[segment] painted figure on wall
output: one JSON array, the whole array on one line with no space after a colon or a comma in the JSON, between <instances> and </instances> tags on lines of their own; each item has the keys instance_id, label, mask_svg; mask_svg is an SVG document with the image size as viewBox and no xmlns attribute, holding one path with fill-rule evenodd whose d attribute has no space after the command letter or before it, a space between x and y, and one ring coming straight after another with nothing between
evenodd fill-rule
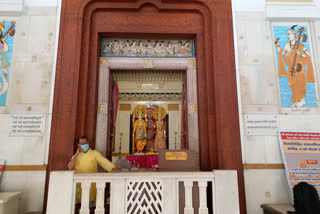
<instances>
[{"instance_id":1,"label":"painted figure on wall","mask_svg":"<svg viewBox=\"0 0 320 214\"><path fill-rule=\"evenodd\" d=\"M311 60L310 45L308 39L308 35L307 28L305 27L295 25L291 27L285 26L274 26L274 32L276 49L277 51L278 73L280 89L281 105L283 107L317 107L317 102L315 87L315 81L313 65Z\"/></svg>"},{"instance_id":2,"label":"painted figure on wall","mask_svg":"<svg viewBox=\"0 0 320 214\"><path fill-rule=\"evenodd\" d=\"M8 87L9 72L10 68L12 51L13 39L15 32L15 22L6 22L4 21L0 23L0 106L5 106L6 102Z\"/></svg>"},{"instance_id":3,"label":"painted figure on wall","mask_svg":"<svg viewBox=\"0 0 320 214\"><path fill-rule=\"evenodd\" d=\"M137 151L138 153L142 153L143 150L146 143L146 131L147 123L144 119L147 113L147 111L145 107L141 105L137 105L134 109L133 115L134 115L133 121L134 119L133 126L133 134L132 132L133 140L133 151Z\"/></svg>"},{"instance_id":4,"label":"painted figure on wall","mask_svg":"<svg viewBox=\"0 0 320 214\"><path fill-rule=\"evenodd\" d=\"M155 135L154 148L157 152L160 149L165 149L166 147L166 133L165 124L163 120L166 116L166 111L163 107L159 107L155 109L153 113L153 116L156 121L155 126Z\"/></svg>"}]
</instances>

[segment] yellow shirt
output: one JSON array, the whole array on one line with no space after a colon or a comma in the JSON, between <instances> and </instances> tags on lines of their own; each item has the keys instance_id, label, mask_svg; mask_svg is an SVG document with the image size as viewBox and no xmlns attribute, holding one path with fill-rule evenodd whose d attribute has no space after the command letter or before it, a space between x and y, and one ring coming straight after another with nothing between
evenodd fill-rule
<instances>
[{"instance_id":1,"label":"yellow shirt","mask_svg":"<svg viewBox=\"0 0 320 214\"><path fill-rule=\"evenodd\" d=\"M88 152L84 153L83 152L78 155L75 167L76 172L79 173L94 173L98 172L98 164L106 170L106 171L111 172L114 168L115 166L108 160L101 155L99 151L89 149ZM96 184L92 183L90 190L90 200L91 202L95 201L96 195ZM81 185L77 183L76 196L76 203L80 203L81 201Z\"/></svg>"}]
</instances>

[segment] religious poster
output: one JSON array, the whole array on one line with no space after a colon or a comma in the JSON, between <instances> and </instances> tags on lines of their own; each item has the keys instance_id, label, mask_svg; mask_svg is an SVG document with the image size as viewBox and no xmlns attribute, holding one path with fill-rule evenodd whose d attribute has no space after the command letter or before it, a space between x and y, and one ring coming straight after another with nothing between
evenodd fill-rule
<instances>
[{"instance_id":1,"label":"religious poster","mask_svg":"<svg viewBox=\"0 0 320 214\"><path fill-rule=\"evenodd\" d=\"M5 160L0 160L0 180L1 182L1 177L4 170L5 162Z\"/></svg>"},{"instance_id":2,"label":"religious poster","mask_svg":"<svg viewBox=\"0 0 320 214\"><path fill-rule=\"evenodd\" d=\"M11 65L12 52L14 36L15 32L15 22L3 21L1 22L0 23L0 106L5 106L6 104L8 87L9 77L9 73Z\"/></svg>"},{"instance_id":3,"label":"religious poster","mask_svg":"<svg viewBox=\"0 0 320 214\"><path fill-rule=\"evenodd\" d=\"M274 25L273 28L275 49L277 61L277 73L279 81L281 103L281 107L287 108L288 107L294 108L309 107L317 107L317 96L316 92L314 58L312 54L312 50L310 38L310 34L308 25L293 24L287 25Z\"/></svg>"},{"instance_id":4,"label":"religious poster","mask_svg":"<svg viewBox=\"0 0 320 214\"><path fill-rule=\"evenodd\" d=\"M291 196L293 197L293 187L300 182L306 182L314 186L317 190L320 196L320 132L316 132L312 131L308 132L295 131L280 131L280 145L288 181L290 189Z\"/></svg>"}]
</instances>

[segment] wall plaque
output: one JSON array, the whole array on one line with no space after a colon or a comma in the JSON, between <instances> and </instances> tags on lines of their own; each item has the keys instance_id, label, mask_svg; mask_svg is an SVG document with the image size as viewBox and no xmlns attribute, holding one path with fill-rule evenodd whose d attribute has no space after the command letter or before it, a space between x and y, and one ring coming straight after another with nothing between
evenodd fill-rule
<instances>
[{"instance_id":1,"label":"wall plaque","mask_svg":"<svg viewBox=\"0 0 320 214\"><path fill-rule=\"evenodd\" d=\"M13 114L9 116L9 136L43 136L45 131L46 114Z\"/></svg>"},{"instance_id":2,"label":"wall plaque","mask_svg":"<svg viewBox=\"0 0 320 214\"><path fill-rule=\"evenodd\" d=\"M199 169L199 160L197 159L195 151L185 150L172 150L162 149L160 150L159 151L159 165L160 171L198 171Z\"/></svg>"},{"instance_id":3,"label":"wall plaque","mask_svg":"<svg viewBox=\"0 0 320 214\"><path fill-rule=\"evenodd\" d=\"M278 116L274 115L247 115L245 116L246 134L249 135L260 135L265 136L274 135L278 135Z\"/></svg>"},{"instance_id":4,"label":"wall plaque","mask_svg":"<svg viewBox=\"0 0 320 214\"><path fill-rule=\"evenodd\" d=\"M187 152L166 152L166 160L187 160L188 157Z\"/></svg>"}]
</instances>

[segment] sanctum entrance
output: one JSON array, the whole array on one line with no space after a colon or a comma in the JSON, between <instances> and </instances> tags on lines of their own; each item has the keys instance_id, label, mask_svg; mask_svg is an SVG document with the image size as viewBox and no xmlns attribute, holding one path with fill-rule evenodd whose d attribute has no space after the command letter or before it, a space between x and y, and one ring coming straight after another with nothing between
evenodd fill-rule
<instances>
[{"instance_id":1,"label":"sanctum entrance","mask_svg":"<svg viewBox=\"0 0 320 214\"><path fill-rule=\"evenodd\" d=\"M99 87L97 122L96 149L110 158L117 159L120 157L131 155L138 152L133 138L134 132L134 120L139 118L134 118L134 111L137 106L144 106L146 111L142 116L143 121L146 121L146 145L141 150L141 154L149 153L151 156L157 150L162 141L157 137L156 124L156 111L160 108L165 112L163 118L163 146L160 148L171 149L187 149L199 153L198 117L197 106L196 69L194 58L169 59L131 58L100 58Z\"/></svg>"},{"instance_id":2,"label":"sanctum entrance","mask_svg":"<svg viewBox=\"0 0 320 214\"><path fill-rule=\"evenodd\" d=\"M78 137L84 135L88 136L91 147L103 151L110 157L113 151L118 152L119 145L112 147L113 139L119 129L115 128L115 132L100 130L111 130L107 127L111 109L108 105L115 102L108 102L112 94L109 81L117 74L124 70L131 71L160 71L183 71L186 77L187 111L186 124L188 148L199 152L199 159L200 169L204 171L236 169L238 174L241 213L245 214L245 202L238 113L236 79L233 44L231 1L209 0L190 1L184 0L175 1L157 0L126 0L122 1L104 0L68 0L62 2L58 55L54 95L54 99L48 168L48 172L67 169L67 164L74 152L74 146ZM129 57L125 58L101 57L101 38L161 39L166 40L194 40L196 62L193 58L181 59L161 59L149 57L133 58ZM119 104L129 104L119 100ZM130 107L123 105L122 110ZM170 111L168 102L166 111ZM131 105L130 112L135 106Z\"/></svg>"}]
</instances>

